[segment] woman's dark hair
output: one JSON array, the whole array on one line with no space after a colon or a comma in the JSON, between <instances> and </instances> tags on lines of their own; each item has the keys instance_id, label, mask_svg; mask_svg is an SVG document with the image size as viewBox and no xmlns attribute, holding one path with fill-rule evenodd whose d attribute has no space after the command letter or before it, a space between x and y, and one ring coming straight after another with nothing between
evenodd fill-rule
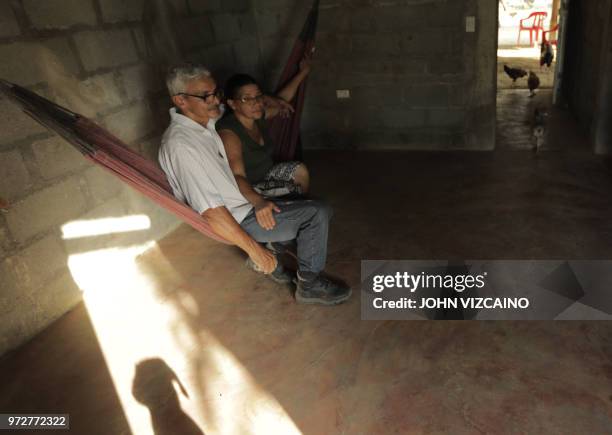
<instances>
[{"instance_id":1,"label":"woman's dark hair","mask_svg":"<svg viewBox=\"0 0 612 435\"><path fill-rule=\"evenodd\" d=\"M235 74L226 81L224 92L227 99L237 99L239 91L243 86L253 84L259 86L257 82L254 78L249 75L245 74Z\"/></svg>"}]
</instances>

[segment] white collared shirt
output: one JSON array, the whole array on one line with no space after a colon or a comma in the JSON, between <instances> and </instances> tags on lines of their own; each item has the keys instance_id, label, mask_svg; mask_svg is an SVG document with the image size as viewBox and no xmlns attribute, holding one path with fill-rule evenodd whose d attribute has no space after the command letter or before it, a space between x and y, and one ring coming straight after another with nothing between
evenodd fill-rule
<instances>
[{"instance_id":1,"label":"white collared shirt","mask_svg":"<svg viewBox=\"0 0 612 435\"><path fill-rule=\"evenodd\" d=\"M177 113L175 108L170 109L171 122L164 134L158 156L160 164L166 174L171 187L176 198L186 203L200 214L210 208L225 206L239 224L245 218L253 207L240 192L236 181L230 167L222 141L215 129L216 120L210 120L206 127L181 114Z\"/></svg>"}]
</instances>

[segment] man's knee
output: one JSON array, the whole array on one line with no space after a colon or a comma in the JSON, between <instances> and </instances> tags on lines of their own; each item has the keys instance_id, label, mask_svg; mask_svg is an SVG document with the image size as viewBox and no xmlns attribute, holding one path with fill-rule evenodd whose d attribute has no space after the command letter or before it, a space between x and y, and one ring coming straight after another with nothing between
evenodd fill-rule
<instances>
[{"instance_id":1,"label":"man's knee","mask_svg":"<svg viewBox=\"0 0 612 435\"><path fill-rule=\"evenodd\" d=\"M311 206L315 209L316 213L316 218L327 221L330 220L333 215L333 210L331 206L324 202L316 200L313 200Z\"/></svg>"}]
</instances>

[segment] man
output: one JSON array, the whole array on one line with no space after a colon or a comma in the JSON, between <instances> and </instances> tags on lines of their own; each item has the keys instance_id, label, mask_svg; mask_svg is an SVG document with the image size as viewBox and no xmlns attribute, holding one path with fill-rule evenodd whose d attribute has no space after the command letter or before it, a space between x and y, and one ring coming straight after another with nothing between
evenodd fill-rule
<instances>
[{"instance_id":1,"label":"man","mask_svg":"<svg viewBox=\"0 0 612 435\"><path fill-rule=\"evenodd\" d=\"M171 122L163 137L159 155L160 164L166 175L176 197L188 204L206 219L215 233L239 247L247 253L255 268L267 274L275 281L289 283L292 278L282 267L273 253L258 243L287 241L297 239L298 265L296 297L297 302L331 305L340 303L350 298L351 290L330 281L321 275L326 259L328 229L331 209L319 201L281 201L274 203L275 221L273 226L265 228L258 223L253 206L241 194L229 164L222 141L215 129L215 122L221 116L220 103L222 95L208 69L194 65L183 65L170 70L167 79L167 86L175 107L170 110Z\"/></svg>"}]
</instances>

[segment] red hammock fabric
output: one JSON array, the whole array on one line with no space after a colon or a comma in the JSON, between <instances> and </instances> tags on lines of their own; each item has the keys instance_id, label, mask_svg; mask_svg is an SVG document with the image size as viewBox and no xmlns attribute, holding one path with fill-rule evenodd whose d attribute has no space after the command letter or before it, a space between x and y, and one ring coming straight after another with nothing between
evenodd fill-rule
<instances>
[{"instance_id":1,"label":"red hammock fabric","mask_svg":"<svg viewBox=\"0 0 612 435\"><path fill-rule=\"evenodd\" d=\"M24 88L0 79L0 90L23 109L31 117L63 137L80 151L89 160L100 165L160 205L176 215L201 233L223 243L230 243L214 233L204 218L188 206L175 198L164 172L157 165L128 148L123 142L87 118L60 106ZM286 160L294 157L299 137L299 120L304 98L304 83L298 91L294 115L275 126L273 134L281 156ZM299 63L306 49L313 46L318 4L316 0L281 78L282 83L284 77L292 77L297 71Z\"/></svg>"},{"instance_id":2,"label":"red hammock fabric","mask_svg":"<svg viewBox=\"0 0 612 435\"><path fill-rule=\"evenodd\" d=\"M177 216L203 234L223 243L229 243L214 233L206 221L195 211L174 197L164 172L160 169L154 163L128 148L123 142L90 120L66 109L24 88L5 81L0 81L0 89L10 98L21 106L26 113L42 124L58 133L84 154L87 159L98 164Z\"/></svg>"},{"instance_id":3,"label":"red hammock fabric","mask_svg":"<svg viewBox=\"0 0 612 435\"><path fill-rule=\"evenodd\" d=\"M290 161L301 157L301 146L299 132L299 128L302 110L304 104L306 81L300 84L295 98L294 108L295 110L291 117L287 118L277 117L270 121L270 135L274 139L276 147L274 157L276 161ZM279 80L277 91L283 88L289 80L295 76L299 70L299 64L305 54L311 52L315 44L315 38L318 16L318 10L319 0L314 0L313 4L302 30L294 46L284 69Z\"/></svg>"}]
</instances>

